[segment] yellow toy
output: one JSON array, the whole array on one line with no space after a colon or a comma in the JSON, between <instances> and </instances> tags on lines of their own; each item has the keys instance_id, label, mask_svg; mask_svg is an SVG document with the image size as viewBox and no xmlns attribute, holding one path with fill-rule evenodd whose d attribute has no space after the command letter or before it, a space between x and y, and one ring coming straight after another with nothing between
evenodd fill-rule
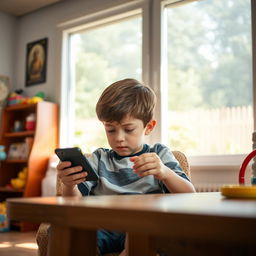
<instances>
[{"instance_id":1,"label":"yellow toy","mask_svg":"<svg viewBox=\"0 0 256 256\"><path fill-rule=\"evenodd\" d=\"M34 97L28 99L28 103L30 104L34 104L44 100L45 96L46 95L42 92L39 92L34 95L36 96L32 96Z\"/></svg>"},{"instance_id":2,"label":"yellow toy","mask_svg":"<svg viewBox=\"0 0 256 256\"><path fill-rule=\"evenodd\" d=\"M4 232L9 231L9 221L6 214L7 214L7 209L6 204L5 202L1 202L0 205L0 232Z\"/></svg>"},{"instance_id":3,"label":"yellow toy","mask_svg":"<svg viewBox=\"0 0 256 256\"><path fill-rule=\"evenodd\" d=\"M28 100L28 104L34 104L38 102L42 101L44 100L40 97L35 96L29 99Z\"/></svg>"},{"instance_id":4,"label":"yellow toy","mask_svg":"<svg viewBox=\"0 0 256 256\"><path fill-rule=\"evenodd\" d=\"M18 173L18 177L17 178L11 179L11 184L13 188L17 189L21 189L25 187L27 175L27 171L28 171L27 167L25 167Z\"/></svg>"},{"instance_id":5,"label":"yellow toy","mask_svg":"<svg viewBox=\"0 0 256 256\"><path fill-rule=\"evenodd\" d=\"M5 202L1 202L0 205L0 214L1 214L5 215L6 213L6 208L7 210L6 205L6 203Z\"/></svg>"}]
</instances>

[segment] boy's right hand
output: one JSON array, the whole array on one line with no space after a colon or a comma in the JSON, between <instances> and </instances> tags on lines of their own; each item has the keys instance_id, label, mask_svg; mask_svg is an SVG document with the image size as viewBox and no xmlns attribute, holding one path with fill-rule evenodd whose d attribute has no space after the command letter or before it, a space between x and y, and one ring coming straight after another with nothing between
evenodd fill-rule
<instances>
[{"instance_id":1,"label":"boy's right hand","mask_svg":"<svg viewBox=\"0 0 256 256\"><path fill-rule=\"evenodd\" d=\"M81 166L71 167L71 162L67 161L61 162L61 160L57 166L57 173L58 177L64 185L71 188L78 184L82 183L82 182L86 181L86 176L89 174L86 172L81 172L82 168ZM78 173L76 172L80 172Z\"/></svg>"}]
</instances>

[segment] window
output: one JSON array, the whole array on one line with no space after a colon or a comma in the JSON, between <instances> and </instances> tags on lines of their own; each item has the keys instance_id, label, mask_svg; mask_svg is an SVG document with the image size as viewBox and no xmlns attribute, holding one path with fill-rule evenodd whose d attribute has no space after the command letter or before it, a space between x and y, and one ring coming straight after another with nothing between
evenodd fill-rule
<instances>
[{"instance_id":1,"label":"window","mask_svg":"<svg viewBox=\"0 0 256 256\"><path fill-rule=\"evenodd\" d=\"M168 94L168 109L166 115L169 119L167 124L168 128L166 135L168 143L171 147L185 152L189 155L221 155L244 154L250 152L252 147L251 135L253 130L252 81L252 64L251 11L250 0L203 0L195 2L190 2L180 5L167 5L165 9L167 41L166 54L167 58Z\"/></svg>"},{"instance_id":2,"label":"window","mask_svg":"<svg viewBox=\"0 0 256 256\"><path fill-rule=\"evenodd\" d=\"M195 165L199 164L210 165L215 163L222 164L218 159L224 160L223 164L240 164L243 158L252 148L251 134L254 129L253 124L253 99L252 44L251 31L254 23L251 23L251 0L203 0L199 1L183 0L150 0L148 1L128 1L123 4L98 13L92 13L86 18L77 18L78 23L70 21L63 25L62 30L64 37L65 65L63 82L66 86L62 91L62 97L67 99L62 102L61 129L65 129L61 134L61 139L68 139L68 146L76 145L89 152L98 147L108 147L102 125L97 119L95 113L95 106L99 96L105 87L113 82L123 78L132 77L145 82L155 90L158 98L158 104L156 110L157 127L149 139L150 143L162 142L172 149L184 151L190 158L190 164Z\"/></svg>"},{"instance_id":3,"label":"window","mask_svg":"<svg viewBox=\"0 0 256 256\"><path fill-rule=\"evenodd\" d=\"M95 111L95 107L98 99L105 87L118 80L131 77L136 79L141 80L142 70L142 30L142 20L140 15L136 15L116 20L110 23L106 22L101 25L82 31L70 34L70 52L73 69L71 74L74 90L74 95L72 103L74 107L73 118L73 135L72 144L80 147L86 152L90 152L99 147L108 147L103 125L98 121Z\"/></svg>"}]
</instances>

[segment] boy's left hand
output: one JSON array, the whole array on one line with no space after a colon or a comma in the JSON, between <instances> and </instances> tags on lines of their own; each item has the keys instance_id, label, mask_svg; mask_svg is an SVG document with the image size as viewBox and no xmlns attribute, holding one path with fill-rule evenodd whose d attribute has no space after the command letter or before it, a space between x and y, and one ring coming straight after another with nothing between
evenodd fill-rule
<instances>
[{"instance_id":1,"label":"boy's left hand","mask_svg":"<svg viewBox=\"0 0 256 256\"><path fill-rule=\"evenodd\" d=\"M130 159L134 164L133 168L135 173L142 177L150 175L154 175L156 179L163 180L165 179L167 174L167 170L169 170L169 168L164 165L159 157L156 153L146 153L139 156L135 156L130 158Z\"/></svg>"}]
</instances>

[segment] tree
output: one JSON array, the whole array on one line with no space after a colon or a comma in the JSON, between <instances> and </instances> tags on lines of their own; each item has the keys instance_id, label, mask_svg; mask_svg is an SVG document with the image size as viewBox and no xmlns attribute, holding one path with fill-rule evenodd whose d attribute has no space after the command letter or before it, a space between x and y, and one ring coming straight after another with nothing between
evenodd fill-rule
<instances>
[{"instance_id":1,"label":"tree","mask_svg":"<svg viewBox=\"0 0 256 256\"><path fill-rule=\"evenodd\" d=\"M252 101L252 82L251 59L250 8L250 0L230 0L226 1L214 0L205 0L194 3L190 3L176 8L169 9L168 22L168 53L169 65L170 97L171 101L169 107L173 109L176 106L180 106L179 102L180 98L175 98L177 90L188 91L194 92L190 95L191 99L186 98L186 105L182 108L211 107L249 105ZM195 90L190 90L192 86Z\"/></svg>"},{"instance_id":2,"label":"tree","mask_svg":"<svg viewBox=\"0 0 256 256\"><path fill-rule=\"evenodd\" d=\"M141 47L142 43L141 30L141 17L134 18L96 28L73 35L71 42L71 46L75 60L75 83L76 87L75 92L75 139L77 144L84 147L88 150L95 148L95 146L106 146L107 144L104 132L95 126L94 133L89 136L85 134L88 129L87 125L94 125L93 119L97 119L95 109L96 103L100 95L106 86L118 80L131 77L140 80L141 78Z\"/></svg>"}]
</instances>

